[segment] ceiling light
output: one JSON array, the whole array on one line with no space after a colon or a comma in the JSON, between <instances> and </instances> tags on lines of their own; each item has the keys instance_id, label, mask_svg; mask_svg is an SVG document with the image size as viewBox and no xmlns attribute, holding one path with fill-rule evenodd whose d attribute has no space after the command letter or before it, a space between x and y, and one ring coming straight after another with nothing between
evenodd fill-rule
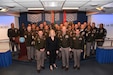
<instances>
[{"instance_id":1,"label":"ceiling light","mask_svg":"<svg viewBox=\"0 0 113 75\"><path fill-rule=\"evenodd\" d=\"M46 7L57 7L59 3L60 5L60 2L43 2L43 5Z\"/></svg>"},{"instance_id":2,"label":"ceiling light","mask_svg":"<svg viewBox=\"0 0 113 75\"><path fill-rule=\"evenodd\" d=\"M0 12L7 12L8 10L8 8L0 8Z\"/></svg>"},{"instance_id":3,"label":"ceiling light","mask_svg":"<svg viewBox=\"0 0 113 75\"><path fill-rule=\"evenodd\" d=\"M97 7L96 9L100 11L103 10L103 7Z\"/></svg>"},{"instance_id":4,"label":"ceiling light","mask_svg":"<svg viewBox=\"0 0 113 75\"><path fill-rule=\"evenodd\" d=\"M93 7L97 7L99 5L97 4L92 4L89 6Z\"/></svg>"},{"instance_id":5,"label":"ceiling light","mask_svg":"<svg viewBox=\"0 0 113 75\"><path fill-rule=\"evenodd\" d=\"M28 10L44 10L44 8L28 8Z\"/></svg>"},{"instance_id":6,"label":"ceiling light","mask_svg":"<svg viewBox=\"0 0 113 75\"><path fill-rule=\"evenodd\" d=\"M61 9L66 10L78 10L80 8L78 7L64 7Z\"/></svg>"}]
</instances>

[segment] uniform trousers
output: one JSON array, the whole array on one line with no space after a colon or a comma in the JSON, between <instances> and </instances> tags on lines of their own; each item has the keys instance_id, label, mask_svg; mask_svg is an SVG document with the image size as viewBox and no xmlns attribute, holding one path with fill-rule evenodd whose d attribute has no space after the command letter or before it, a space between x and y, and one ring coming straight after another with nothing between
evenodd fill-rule
<instances>
[{"instance_id":1,"label":"uniform trousers","mask_svg":"<svg viewBox=\"0 0 113 75\"><path fill-rule=\"evenodd\" d=\"M27 46L26 49L27 47L27 54L28 60L29 60L33 59L34 55L34 49L33 51L31 46Z\"/></svg>"},{"instance_id":2,"label":"uniform trousers","mask_svg":"<svg viewBox=\"0 0 113 75\"><path fill-rule=\"evenodd\" d=\"M92 49L92 54L94 54L95 50L95 41L92 41L91 45Z\"/></svg>"},{"instance_id":3,"label":"uniform trousers","mask_svg":"<svg viewBox=\"0 0 113 75\"><path fill-rule=\"evenodd\" d=\"M81 49L73 49L74 61L74 67L77 67L75 66L80 67L80 63L81 53Z\"/></svg>"},{"instance_id":4,"label":"uniform trousers","mask_svg":"<svg viewBox=\"0 0 113 75\"><path fill-rule=\"evenodd\" d=\"M14 48L16 45L16 51L19 51L19 47L17 43L11 41L10 44L11 44L12 52L14 52Z\"/></svg>"},{"instance_id":5,"label":"uniform trousers","mask_svg":"<svg viewBox=\"0 0 113 75\"><path fill-rule=\"evenodd\" d=\"M89 56L90 56L91 48L91 42L86 42L86 55Z\"/></svg>"},{"instance_id":6,"label":"uniform trousers","mask_svg":"<svg viewBox=\"0 0 113 75\"><path fill-rule=\"evenodd\" d=\"M31 50L33 51L33 59L35 59L36 54L35 51L36 53L35 49L36 51L35 46L31 46Z\"/></svg>"},{"instance_id":7,"label":"uniform trousers","mask_svg":"<svg viewBox=\"0 0 113 75\"><path fill-rule=\"evenodd\" d=\"M61 48L62 60L62 66L66 67L67 69L69 66L69 55L70 51L68 50L71 48L68 47L66 48Z\"/></svg>"},{"instance_id":8,"label":"uniform trousers","mask_svg":"<svg viewBox=\"0 0 113 75\"><path fill-rule=\"evenodd\" d=\"M40 51L36 49L36 56L37 66L37 70L40 70L42 66L43 67L44 67L44 63L45 51Z\"/></svg>"},{"instance_id":9,"label":"uniform trousers","mask_svg":"<svg viewBox=\"0 0 113 75\"><path fill-rule=\"evenodd\" d=\"M104 41L97 41L97 46L103 46Z\"/></svg>"}]
</instances>

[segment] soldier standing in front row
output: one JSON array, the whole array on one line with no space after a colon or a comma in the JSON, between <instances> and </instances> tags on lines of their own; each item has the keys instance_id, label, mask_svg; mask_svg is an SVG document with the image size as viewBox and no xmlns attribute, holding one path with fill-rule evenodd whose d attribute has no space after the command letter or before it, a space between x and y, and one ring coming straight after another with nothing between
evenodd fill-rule
<instances>
[{"instance_id":1,"label":"soldier standing in front row","mask_svg":"<svg viewBox=\"0 0 113 75\"><path fill-rule=\"evenodd\" d=\"M43 34L43 31L41 30L39 30L38 33L35 38L35 44L36 54L37 68L37 72L40 73L41 68L44 69L45 69L44 65L45 51L45 40L46 40Z\"/></svg>"},{"instance_id":2,"label":"soldier standing in front row","mask_svg":"<svg viewBox=\"0 0 113 75\"><path fill-rule=\"evenodd\" d=\"M62 27L62 33L59 38L60 40L60 44L61 48L60 48L62 56L62 68L64 69L65 67L66 72L69 68L69 54L71 49L70 48L70 37L67 33L67 29L64 25L64 27Z\"/></svg>"},{"instance_id":3,"label":"soldier standing in front row","mask_svg":"<svg viewBox=\"0 0 113 75\"><path fill-rule=\"evenodd\" d=\"M73 36L71 37L71 41L70 45L71 43L71 48L73 52L74 56L74 64L73 68L76 69L76 67L79 71L80 67L80 63L81 51L84 51L82 49L83 43L83 39L81 35L80 34L80 30L78 29L77 28L74 35L73 33Z\"/></svg>"}]
</instances>

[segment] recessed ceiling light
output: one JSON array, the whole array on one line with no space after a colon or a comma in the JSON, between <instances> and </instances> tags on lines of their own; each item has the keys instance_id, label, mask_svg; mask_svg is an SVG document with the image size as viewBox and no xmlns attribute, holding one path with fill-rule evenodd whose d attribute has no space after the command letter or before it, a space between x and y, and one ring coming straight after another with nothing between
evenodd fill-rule
<instances>
[{"instance_id":1,"label":"recessed ceiling light","mask_svg":"<svg viewBox=\"0 0 113 75\"><path fill-rule=\"evenodd\" d=\"M96 9L100 11L103 10L103 7L97 7Z\"/></svg>"},{"instance_id":2,"label":"recessed ceiling light","mask_svg":"<svg viewBox=\"0 0 113 75\"><path fill-rule=\"evenodd\" d=\"M8 10L8 8L1 8L0 12L7 12Z\"/></svg>"},{"instance_id":3,"label":"recessed ceiling light","mask_svg":"<svg viewBox=\"0 0 113 75\"><path fill-rule=\"evenodd\" d=\"M99 5L97 4L92 4L89 6L93 7L97 7Z\"/></svg>"},{"instance_id":4,"label":"recessed ceiling light","mask_svg":"<svg viewBox=\"0 0 113 75\"><path fill-rule=\"evenodd\" d=\"M78 7L64 7L61 9L65 10L63 9L67 10L69 9L72 10L78 10L80 8Z\"/></svg>"},{"instance_id":5,"label":"recessed ceiling light","mask_svg":"<svg viewBox=\"0 0 113 75\"><path fill-rule=\"evenodd\" d=\"M28 10L44 10L44 8L28 8Z\"/></svg>"},{"instance_id":6,"label":"recessed ceiling light","mask_svg":"<svg viewBox=\"0 0 113 75\"><path fill-rule=\"evenodd\" d=\"M46 7L57 7L59 3L60 2L43 2L43 5Z\"/></svg>"}]
</instances>

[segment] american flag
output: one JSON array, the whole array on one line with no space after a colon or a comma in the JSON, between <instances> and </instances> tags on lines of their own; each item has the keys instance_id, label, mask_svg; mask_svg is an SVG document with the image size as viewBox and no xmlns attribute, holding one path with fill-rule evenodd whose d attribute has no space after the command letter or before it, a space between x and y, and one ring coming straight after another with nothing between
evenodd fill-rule
<instances>
[{"instance_id":1,"label":"american flag","mask_svg":"<svg viewBox=\"0 0 113 75\"><path fill-rule=\"evenodd\" d=\"M66 13L66 21L70 21L68 22L73 21L77 20L77 13Z\"/></svg>"},{"instance_id":2,"label":"american flag","mask_svg":"<svg viewBox=\"0 0 113 75\"><path fill-rule=\"evenodd\" d=\"M38 22L42 21L42 14L27 14L27 17L28 21L34 23L34 22Z\"/></svg>"}]
</instances>

